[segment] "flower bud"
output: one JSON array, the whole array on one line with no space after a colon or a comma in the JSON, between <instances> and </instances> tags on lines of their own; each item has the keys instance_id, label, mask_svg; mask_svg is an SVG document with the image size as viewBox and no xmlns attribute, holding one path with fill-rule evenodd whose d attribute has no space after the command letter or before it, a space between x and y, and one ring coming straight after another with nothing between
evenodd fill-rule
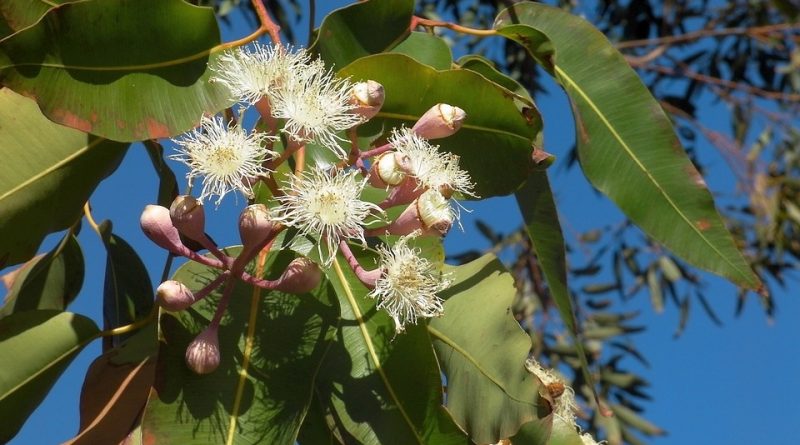
<instances>
[{"instance_id":1,"label":"flower bud","mask_svg":"<svg viewBox=\"0 0 800 445\"><path fill-rule=\"evenodd\" d=\"M399 153L390 151L379 155L374 161L370 173L370 181L371 185L380 188L399 185L406 177L405 167L409 162L408 157Z\"/></svg>"},{"instance_id":2,"label":"flower bud","mask_svg":"<svg viewBox=\"0 0 800 445\"><path fill-rule=\"evenodd\" d=\"M417 199L416 204L418 214L424 228L433 230L442 236L446 235L452 226L455 219L455 216L450 206L448 201L442 194L435 190L427 190Z\"/></svg>"},{"instance_id":3,"label":"flower bud","mask_svg":"<svg viewBox=\"0 0 800 445\"><path fill-rule=\"evenodd\" d=\"M178 311L186 309L195 302L195 298L192 292L183 284L174 280L169 280L160 284L156 291L156 301L158 305L167 310L172 311Z\"/></svg>"},{"instance_id":4,"label":"flower bud","mask_svg":"<svg viewBox=\"0 0 800 445\"><path fill-rule=\"evenodd\" d=\"M318 286L322 277L322 273L318 265L309 259L304 257L298 257L290 262L286 269L277 281L275 289L281 291L294 294L301 294L309 292Z\"/></svg>"},{"instance_id":5,"label":"flower bud","mask_svg":"<svg viewBox=\"0 0 800 445\"><path fill-rule=\"evenodd\" d=\"M140 225L145 235L160 247L178 255L184 255L188 248L181 243L179 232L173 225L170 216L170 211L165 207L154 205L147 205L144 210L140 218Z\"/></svg>"},{"instance_id":6,"label":"flower bud","mask_svg":"<svg viewBox=\"0 0 800 445\"><path fill-rule=\"evenodd\" d=\"M362 116L368 121L378 113L384 102L385 98L385 92L383 87L380 83L370 80L354 84L352 88L352 102L356 107L353 112Z\"/></svg>"},{"instance_id":7,"label":"flower bud","mask_svg":"<svg viewBox=\"0 0 800 445\"><path fill-rule=\"evenodd\" d=\"M421 137L428 139L435 139L449 136L457 132L461 127L467 114L461 108L441 103L434 106L424 113L411 129Z\"/></svg>"},{"instance_id":8,"label":"flower bud","mask_svg":"<svg viewBox=\"0 0 800 445\"><path fill-rule=\"evenodd\" d=\"M245 208L242 212L239 219L239 231L241 240L245 250L262 247L273 235L275 224L271 217L268 208L263 204L254 204Z\"/></svg>"},{"instance_id":9,"label":"flower bud","mask_svg":"<svg viewBox=\"0 0 800 445\"><path fill-rule=\"evenodd\" d=\"M205 217L203 205L196 199L189 195L180 195L175 198L170 207L170 216L173 226L179 230L183 235L196 241L204 240L205 236Z\"/></svg>"},{"instance_id":10,"label":"flower bud","mask_svg":"<svg viewBox=\"0 0 800 445\"><path fill-rule=\"evenodd\" d=\"M218 339L218 328L209 326L196 337L189 345L186 350L185 359L187 366L193 371L198 374L207 374L212 372L220 365L220 353Z\"/></svg>"}]
</instances>

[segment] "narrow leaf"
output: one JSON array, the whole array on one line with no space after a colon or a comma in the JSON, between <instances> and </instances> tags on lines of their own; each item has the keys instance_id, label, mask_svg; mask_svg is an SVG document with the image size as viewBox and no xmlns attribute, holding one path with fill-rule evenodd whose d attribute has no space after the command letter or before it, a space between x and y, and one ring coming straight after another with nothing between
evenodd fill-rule
<instances>
[{"instance_id":1,"label":"narrow leaf","mask_svg":"<svg viewBox=\"0 0 800 445\"><path fill-rule=\"evenodd\" d=\"M33 310L13 314L0 320L0 356L6 360L13 357L13 366L0 366L0 416L3 420L0 424L0 443L6 443L17 434L27 418L46 396L52 386L78 352L92 340L99 331L93 321L81 315L55 310Z\"/></svg>"},{"instance_id":2,"label":"narrow leaf","mask_svg":"<svg viewBox=\"0 0 800 445\"><path fill-rule=\"evenodd\" d=\"M754 289L761 288L761 283L737 248L715 207L704 181L683 150L667 116L635 73L600 31L583 19L557 8L535 3L523 2L500 13L495 22L498 33L522 44L561 84L569 96L573 105L579 153L583 170L593 185L608 196L643 230L689 263L727 278L739 285Z\"/></svg>"}]
</instances>

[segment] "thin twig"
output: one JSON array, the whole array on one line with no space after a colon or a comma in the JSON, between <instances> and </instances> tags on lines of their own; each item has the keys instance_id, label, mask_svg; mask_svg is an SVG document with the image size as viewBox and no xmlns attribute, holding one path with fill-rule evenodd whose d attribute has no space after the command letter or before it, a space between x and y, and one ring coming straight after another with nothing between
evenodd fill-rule
<instances>
[{"instance_id":1,"label":"thin twig","mask_svg":"<svg viewBox=\"0 0 800 445\"><path fill-rule=\"evenodd\" d=\"M443 27L459 33L472 35L480 37L486 37L496 35L497 31L493 29L487 30L471 28L443 21L427 19L418 16L414 16L411 22L410 29L412 30L418 26L433 28L434 27Z\"/></svg>"},{"instance_id":2,"label":"thin twig","mask_svg":"<svg viewBox=\"0 0 800 445\"><path fill-rule=\"evenodd\" d=\"M769 25L764 26L743 28L704 29L679 35L661 37L657 38L633 40L615 43L616 49L623 49L656 45L669 45L691 41L709 37L718 37L736 35L740 35L757 36L779 31L787 31L800 29L800 24L796 23L783 23L779 24Z\"/></svg>"}]
</instances>

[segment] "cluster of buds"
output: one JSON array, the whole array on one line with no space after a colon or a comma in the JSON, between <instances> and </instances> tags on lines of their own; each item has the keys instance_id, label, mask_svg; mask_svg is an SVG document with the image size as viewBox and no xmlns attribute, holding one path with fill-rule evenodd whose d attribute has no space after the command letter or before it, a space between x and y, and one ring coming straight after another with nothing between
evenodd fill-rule
<instances>
[{"instance_id":1,"label":"cluster of buds","mask_svg":"<svg viewBox=\"0 0 800 445\"><path fill-rule=\"evenodd\" d=\"M407 324L443 314L443 302L436 294L450 285L448 278L409 244L415 236L444 236L458 218L458 208L451 205L453 198L476 197L471 179L459 166L459 157L428 142L456 134L467 115L458 107L442 103L433 105L411 128L394 129L384 145L361 150L354 133L357 126L378 115L385 101L384 86L372 80L357 82L339 78L305 51L279 46L256 46L228 51L218 58L212 81L224 85L236 101L256 109L266 130L246 132L239 123L225 123L221 118L202 118L200 127L176 142L179 154L171 157L189 166L188 182L201 177L204 185L198 197L179 196L169 209L149 205L142 215L141 226L151 240L172 253L220 270L219 277L195 293L177 281L162 282L157 291L157 303L166 310L175 311L187 308L224 285L215 315L206 329L190 344L185 356L189 367L200 374L213 371L219 364L218 327L236 279L261 288L299 294L312 290L322 280L320 266L329 268L339 254L395 323L396 332L402 332ZM238 257L229 257L206 235L203 200L216 195L216 205L232 190L253 197L253 185L264 179L276 200L272 209L262 204L249 205L241 214L239 227L243 248ZM317 263L306 257L294 260L275 282L248 275L244 267L287 226L317 240ZM334 166L316 166L305 169L301 161L292 178L279 185L269 177L282 162L304 149L311 140L335 153L342 162ZM401 235L392 246L379 245L380 264L370 271L363 268L349 247L352 240L366 246L366 236ZM388 191L384 201L375 204L361 199L367 185ZM212 255L201 256L181 243L181 236L195 241ZM386 209L404 205L400 217L387 221ZM282 154L271 149L280 139L280 133L285 136Z\"/></svg>"}]
</instances>

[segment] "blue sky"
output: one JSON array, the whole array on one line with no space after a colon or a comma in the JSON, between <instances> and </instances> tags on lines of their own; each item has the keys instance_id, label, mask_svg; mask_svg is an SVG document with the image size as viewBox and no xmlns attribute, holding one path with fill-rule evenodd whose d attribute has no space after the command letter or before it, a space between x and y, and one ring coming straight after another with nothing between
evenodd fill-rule
<instances>
[{"instance_id":1,"label":"blue sky","mask_svg":"<svg viewBox=\"0 0 800 445\"><path fill-rule=\"evenodd\" d=\"M619 308L643 310L636 323L648 326L646 332L630 337L651 363L651 369L644 369L634 361L625 361L625 366L645 376L650 382L654 402L646 404L646 417L668 431L669 436L651 440L655 445L790 443L800 422L800 386L796 378L800 373L800 356L796 341L800 336L800 302L789 291L776 295L778 308L773 325L769 325L756 299L749 300L741 318L734 318L735 288L722 280L704 274L709 284L705 293L725 324L717 328L695 305L686 332L676 341L672 335L678 323L678 310L670 305L662 315L654 314L644 294ZM608 200L598 198L577 169L567 170L560 167L574 139L570 110L564 94L548 82L550 94L539 97L537 104L545 117L545 149L559 156L559 161L550 170L559 207L568 234L619 219L619 213ZM149 260L148 265L154 285L160 272L163 253L141 234L137 223L141 209L155 200L158 183L143 147L138 144L132 147L116 174L101 184L91 201L96 219L113 218L115 231L138 249L141 256ZM59 443L72 437L77 431L80 387L87 367L100 352L100 342L95 342L83 351L64 374L46 400L30 418L12 444L44 444ZM473 213L462 212L464 232L452 231L445 241L449 253L472 247L488 247L483 237L477 235L473 221L478 218L491 223L502 234L518 228L520 220L513 198L495 198L468 204ZM105 253L99 238L86 225L79 238L86 260L87 274L82 292L70 309L101 321L102 289ZM239 243L231 222L243 203L226 199L217 211L209 214L209 231L222 245ZM710 145L700 144L699 149L710 167L706 178L712 190L731 192L724 164ZM224 39L231 39L247 33L249 29L238 13L233 12L235 30L223 26ZM726 121L714 121L721 105L708 103L702 112L720 130L727 130ZM317 23L323 14L342 1L319 2ZM299 35L305 35L306 24L295 27ZM50 248L56 240L52 236L43 248Z\"/></svg>"}]
</instances>

